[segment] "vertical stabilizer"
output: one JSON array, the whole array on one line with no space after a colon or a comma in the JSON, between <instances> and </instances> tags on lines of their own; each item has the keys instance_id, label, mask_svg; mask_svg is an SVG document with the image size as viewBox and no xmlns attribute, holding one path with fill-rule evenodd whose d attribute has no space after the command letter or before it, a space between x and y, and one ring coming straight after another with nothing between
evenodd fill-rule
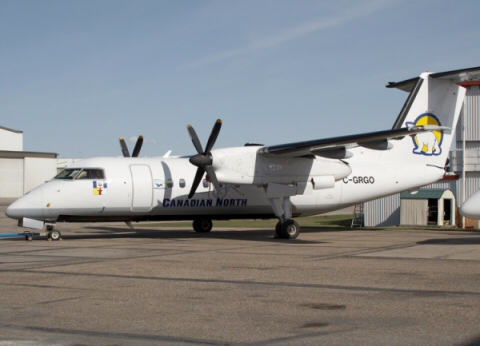
<instances>
[{"instance_id":1,"label":"vertical stabilizer","mask_svg":"<svg viewBox=\"0 0 480 346\"><path fill-rule=\"evenodd\" d=\"M417 134L411 138L411 153L419 158L429 156L428 164L443 167L448 156L466 91L464 87L458 86L460 82L468 78L477 78L480 73L480 68L461 70L435 74L426 72L420 75L420 77L397 83L391 83L386 87L392 87L411 92L393 127L395 129L403 127L430 125L445 127L448 129Z\"/></svg>"}]
</instances>

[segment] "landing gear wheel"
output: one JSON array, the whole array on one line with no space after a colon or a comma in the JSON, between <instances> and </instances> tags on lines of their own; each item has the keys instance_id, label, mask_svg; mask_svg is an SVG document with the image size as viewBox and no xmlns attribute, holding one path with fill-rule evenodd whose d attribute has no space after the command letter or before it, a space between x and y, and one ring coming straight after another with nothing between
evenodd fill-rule
<instances>
[{"instance_id":1,"label":"landing gear wheel","mask_svg":"<svg viewBox=\"0 0 480 346\"><path fill-rule=\"evenodd\" d=\"M281 226L281 230L282 238L287 239L293 239L297 238L300 232L300 227L298 223L294 220L293 219L289 219L284 222Z\"/></svg>"},{"instance_id":2,"label":"landing gear wheel","mask_svg":"<svg viewBox=\"0 0 480 346\"><path fill-rule=\"evenodd\" d=\"M205 219L198 219L193 221L193 227L195 231L196 232L201 233L205 233L210 232L213 226L213 224L211 220Z\"/></svg>"},{"instance_id":3,"label":"landing gear wheel","mask_svg":"<svg viewBox=\"0 0 480 346\"><path fill-rule=\"evenodd\" d=\"M280 221L276 224L275 231L275 237L278 238L283 238L282 231L281 233L282 223Z\"/></svg>"},{"instance_id":4,"label":"landing gear wheel","mask_svg":"<svg viewBox=\"0 0 480 346\"><path fill-rule=\"evenodd\" d=\"M48 238L49 238L53 240L59 240L61 238L61 234L60 232L56 230L51 230L53 231L48 232Z\"/></svg>"}]
</instances>

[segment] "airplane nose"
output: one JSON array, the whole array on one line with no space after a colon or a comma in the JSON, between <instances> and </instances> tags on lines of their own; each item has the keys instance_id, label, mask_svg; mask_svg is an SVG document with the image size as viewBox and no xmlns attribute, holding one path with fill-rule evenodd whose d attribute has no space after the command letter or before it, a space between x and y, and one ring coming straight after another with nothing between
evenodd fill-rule
<instances>
[{"instance_id":1,"label":"airplane nose","mask_svg":"<svg viewBox=\"0 0 480 346\"><path fill-rule=\"evenodd\" d=\"M480 194L478 191L464 202L460 209L460 213L467 218L478 219L480 218Z\"/></svg>"},{"instance_id":2,"label":"airplane nose","mask_svg":"<svg viewBox=\"0 0 480 346\"><path fill-rule=\"evenodd\" d=\"M19 219L23 218L26 214L27 211L26 204L22 197L14 202L6 209L5 214L10 218L15 219Z\"/></svg>"},{"instance_id":3,"label":"airplane nose","mask_svg":"<svg viewBox=\"0 0 480 346\"><path fill-rule=\"evenodd\" d=\"M21 219L25 217L34 219L43 217L43 210L42 206L43 200L43 192L41 188L36 188L14 202L6 209L5 214L9 217L13 219Z\"/></svg>"}]
</instances>

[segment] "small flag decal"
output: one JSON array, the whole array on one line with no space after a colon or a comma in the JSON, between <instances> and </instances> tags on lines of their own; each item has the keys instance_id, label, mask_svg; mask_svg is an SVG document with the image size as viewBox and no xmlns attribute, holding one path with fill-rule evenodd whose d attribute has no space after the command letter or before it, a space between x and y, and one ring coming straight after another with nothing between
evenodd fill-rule
<instances>
[{"instance_id":1,"label":"small flag decal","mask_svg":"<svg viewBox=\"0 0 480 346\"><path fill-rule=\"evenodd\" d=\"M93 194L96 195L106 195L107 193L107 182L97 181L93 181Z\"/></svg>"}]
</instances>

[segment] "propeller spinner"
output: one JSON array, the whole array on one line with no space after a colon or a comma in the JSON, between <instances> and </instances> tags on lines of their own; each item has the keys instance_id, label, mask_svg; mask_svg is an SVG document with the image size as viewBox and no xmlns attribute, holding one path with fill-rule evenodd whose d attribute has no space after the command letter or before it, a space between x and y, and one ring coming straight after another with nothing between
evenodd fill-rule
<instances>
[{"instance_id":1,"label":"propeller spinner","mask_svg":"<svg viewBox=\"0 0 480 346\"><path fill-rule=\"evenodd\" d=\"M144 140L143 136L139 136L138 138L132 154L132 157L138 157L139 154ZM130 157L130 154L127 146L123 137L120 137L120 143L122 151L124 157Z\"/></svg>"},{"instance_id":2,"label":"propeller spinner","mask_svg":"<svg viewBox=\"0 0 480 346\"><path fill-rule=\"evenodd\" d=\"M213 159L211 153L213 147L220 131L222 124L221 119L218 119L214 125L204 151L195 131L191 125L186 126L192 141L192 142L198 153L189 159L190 163L198 167L193 183L192 187L188 196L189 199L193 197L200 182L205 172L206 172L214 186L216 191L220 191L220 185L212 166Z\"/></svg>"}]
</instances>

